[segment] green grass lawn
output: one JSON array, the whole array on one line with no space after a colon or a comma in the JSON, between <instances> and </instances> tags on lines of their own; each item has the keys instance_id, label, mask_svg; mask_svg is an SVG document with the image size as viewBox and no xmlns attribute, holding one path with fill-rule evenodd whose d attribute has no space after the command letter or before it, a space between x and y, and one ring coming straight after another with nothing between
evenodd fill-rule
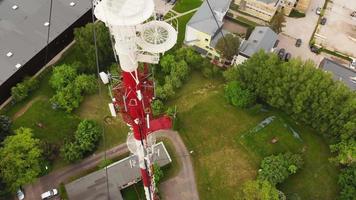
<instances>
[{"instance_id":1,"label":"green grass lawn","mask_svg":"<svg viewBox=\"0 0 356 200\"><path fill-rule=\"evenodd\" d=\"M185 85L168 104L178 106L178 115L180 120L179 131L185 143L189 149L194 150L193 160L199 192L201 199L232 199L239 187L247 180L255 179L262 157L274 153L289 151L300 152L304 150L303 157L306 161L303 169L288 179L285 183L278 187L288 195L297 195L303 199L335 199L337 194L337 169L327 160L331 156L326 143L323 139L310 129L296 124L288 117L276 111L261 112L257 113L250 110L238 109L228 104L225 100L222 85L222 79L204 79L199 73L194 73ZM244 136L244 141L240 141L241 136L253 128L263 120L273 115L278 118L269 126L252 136ZM283 124L288 124L301 135L302 141L295 138ZM273 137L277 137L278 141L275 145L270 142Z\"/></svg>"},{"instance_id":2,"label":"green grass lawn","mask_svg":"<svg viewBox=\"0 0 356 200\"><path fill-rule=\"evenodd\" d=\"M193 9L197 8L201 5L203 1L201 0L178 0L178 1L174 7L173 6L173 10L174 10L180 13L183 13Z\"/></svg>"},{"instance_id":3,"label":"green grass lawn","mask_svg":"<svg viewBox=\"0 0 356 200\"><path fill-rule=\"evenodd\" d=\"M142 182L139 182L126 188L120 191L122 195L124 200L141 200L145 199L145 195L143 186Z\"/></svg>"}]
</instances>

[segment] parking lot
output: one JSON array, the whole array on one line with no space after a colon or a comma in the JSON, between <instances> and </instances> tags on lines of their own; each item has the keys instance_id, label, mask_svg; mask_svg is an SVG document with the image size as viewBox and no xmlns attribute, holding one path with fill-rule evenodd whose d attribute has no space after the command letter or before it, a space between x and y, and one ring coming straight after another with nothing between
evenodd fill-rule
<instances>
[{"instance_id":1,"label":"parking lot","mask_svg":"<svg viewBox=\"0 0 356 200\"><path fill-rule=\"evenodd\" d=\"M329 3L327 8L325 12L325 16L327 19L326 25L321 25L319 30L316 36L316 42L321 45L326 47L331 50L335 50L356 58L356 17L352 17L350 16L353 11L356 11L356 0L337 0Z\"/></svg>"},{"instance_id":2,"label":"parking lot","mask_svg":"<svg viewBox=\"0 0 356 200\"><path fill-rule=\"evenodd\" d=\"M302 45L300 47L296 47L295 42L296 44L296 39L292 37L288 36L284 34L279 34L278 37L279 43L277 47L277 50L284 48L286 51L287 52L291 53L292 58L296 58L299 57L303 60L310 60L314 61L315 64L318 65L324 57L320 54L318 55L310 51L308 44L309 41L302 41Z\"/></svg>"},{"instance_id":3,"label":"parking lot","mask_svg":"<svg viewBox=\"0 0 356 200\"><path fill-rule=\"evenodd\" d=\"M279 44L276 49L285 48L287 52L292 53L292 57L301 57L304 61L309 59L313 61L318 65L322 59L322 56L316 54L310 51L309 46L309 41L311 38L319 17L316 13L316 9L323 6L325 0L311 0L305 17L301 18L294 18L286 17L286 25L283 29L283 33L278 35ZM301 39L302 43L300 47L296 47L295 44L297 39Z\"/></svg>"}]
</instances>

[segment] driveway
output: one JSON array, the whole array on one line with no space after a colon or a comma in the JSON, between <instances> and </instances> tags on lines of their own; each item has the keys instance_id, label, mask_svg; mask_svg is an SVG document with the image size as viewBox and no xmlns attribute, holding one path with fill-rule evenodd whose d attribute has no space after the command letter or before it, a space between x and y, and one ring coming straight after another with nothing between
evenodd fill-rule
<instances>
[{"instance_id":1,"label":"driveway","mask_svg":"<svg viewBox=\"0 0 356 200\"><path fill-rule=\"evenodd\" d=\"M178 175L162 183L161 188L162 196L166 199L184 199L197 200L199 199L194 172L190 155L178 133L174 131L166 130L164 131L160 131L156 133L158 137L166 137L171 141L178 155L186 155L179 157L182 164L181 170ZM85 158L82 162L68 166L62 169L58 170L40 178L34 183L25 187L26 200L40 200L40 194L52 188L58 188L59 184L66 181L70 178L79 173L97 166L104 157L104 152ZM126 142L107 151L107 158L109 159L123 154L128 152Z\"/></svg>"},{"instance_id":2,"label":"driveway","mask_svg":"<svg viewBox=\"0 0 356 200\"><path fill-rule=\"evenodd\" d=\"M332 1L329 3L324 16L328 19L325 25L321 25L318 33L320 37L317 37L317 43L327 47L329 49L338 51L356 58L356 17L351 17L350 14L354 11L356 11L356 0L338 0L336 1Z\"/></svg>"}]
</instances>

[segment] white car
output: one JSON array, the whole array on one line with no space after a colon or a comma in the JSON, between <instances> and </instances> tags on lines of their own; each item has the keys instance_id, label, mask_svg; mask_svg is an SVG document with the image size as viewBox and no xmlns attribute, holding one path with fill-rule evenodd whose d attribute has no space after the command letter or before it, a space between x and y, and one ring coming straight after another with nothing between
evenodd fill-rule
<instances>
[{"instance_id":1,"label":"white car","mask_svg":"<svg viewBox=\"0 0 356 200\"><path fill-rule=\"evenodd\" d=\"M322 10L319 6L316 10L316 14L319 15L321 14L321 10Z\"/></svg>"},{"instance_id":2,"label":"white car","mask_svg":"<svg viewBox=\"0 0 356 200\"><path fill-rule=\"evenodd\" d=\"M50 190L42 194L41 195L42 200L44 199L48 199L52 197L57 195L58 193L57 189L53 189L51 190Z\"/></svg>"},{"instance_id":3,"label":"white car","mask_svg":"<svg viewBox=\"0 0 356 200\"><path fill-rule=\"evenodd\" d=\"M23 200L25 197L23 191L20 189L18 189L16 193L17 194L17 198L20 200Z\"/></svg>"}]
</instances>

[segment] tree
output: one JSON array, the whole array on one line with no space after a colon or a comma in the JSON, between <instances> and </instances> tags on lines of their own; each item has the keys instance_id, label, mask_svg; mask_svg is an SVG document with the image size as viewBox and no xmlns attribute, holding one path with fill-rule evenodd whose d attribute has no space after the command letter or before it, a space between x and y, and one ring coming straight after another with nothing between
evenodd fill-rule
<instances>
[{"instance_id":1,"label":"tree","mask_svg":"<svg viewBox=\"0 0 356 200\"><path fill-rule=\"evenodd\" d=\"M71 66L64 64L65 65L58 66L53 69L52 75L49 81L50 84L53 89L57 90L57 91L65 88L76 79L77 75L76 69Z\"/></svg>"},{"instance_id":2,"label":"tree","mask_svg":"<svg viewBox=\"0 0 356 200\"><path fill-rule=\"evenodd\" d=\"M255 180L257 181L247 181L247 182L243 184L241 191L239 192L235 198L237 200L280 200L279 196L279 192L275 187L275 186L271 184L267 181Z\"/></svg>"},{"instance_id":3,"label":"tree","mask_svg":"<svg viewBox=\"0 0 356 200\"><path fill-rule=\"evenodd\" d=\"M196 69L200 69L202 65L202 62L206 59L204 59L190 47L182 47L175 51L176 60L183 60L192 68Z\"/></svg>"},{"instance_id":4,"label":"tree","mask_svg":"<svg viewBox=\"0 0 356 200\"><path fill-rule=\"evenodd\" d=\"M96 147L101 137L101 131L99 126L94 121L90 120L84 120L79 123L79 124L77 129L75 133L75 142L79 147L83 154L88 152L92 152Z\"/></svg>"},{"instance_id":5,"label":"tree","mask_svg":"<svg viewBox=\"0 0 356 200\"><path fill-rule=\"evenodd\" d=\"M303 161L300 155L298 154L284 153L286 154L281 154L269 156L264 158L261 163L261 169L259 170L258 177L259 180L265 180L269 181L272 185L275 185L284 181L288 176L293 174L303 165Z\"/></svg>"},{"instance_id":6,"label":"tree","mask_svg":"<svg viewBox=\"0 0 356 200\"><path fill-rule=\"evenodd\" d=\"M73 162L82 159L83 157L82 151L80 150L79 146L74 143L75 142L71 142L69 143L65 143L63 147L62 147L60 151L61 151L61 155L64 159L64 160L68 162Z\"/></svg>"},{"instance_id":7,"label":"tree","mask_svg":"<svg viewBox=\"0 0 356 200\"><path fill-rule=\"evenodd\" d=\"M242 89L239 82L235 81L231 81L225 85L225 96L228 101L228 102L237 107L241 108L245 108L254 104L255 102L255 95L247 89Z\"/></svg>"},{"instance_id":8,"label":"tree","mask_svg":"<svg viewBox=\"0 0 356 200\"><path fill-rule=\"evenodd\" d=\"M154 179L156 190L157 191L158 191L158 187L161 181L164 176L164 174L162 170L158 164L156 163L155 162L153 166L154 172Z\"/></svg>"},{"instance_id":9,"label":"tree","mask_svg":"<svg viewBox=\"0 0 356 200\"><path fill-rule=\"evenodd\" d=\"M11 128L11 120L8 116L4 115L0 115L0 142L2 142L6 137L7 136L10 134Z\"/></svg>"},{"instance_id":10,"label":"tree","mask_svg":"<svg viewBox=\"0 0 356 200\"><path fill-rule=\"evenodd\" d=\"M223 57L227 59L228 60L232 60L234 55L238 54L239 47L240 45L240 41L238 37L233 35L234 34L226 34L225 37L220 38L217 43L215 47L217 51L221 53Z\"/></svg>"},{"instance_id":11,"label":"tree","mask_svg":"<svg viewBox=\"0 0 356 200\"><path fill-rule=\"evenodd\" d=\"M50 101L53 105L57 106L62 109L69 113L73 111L74 109L79 107L80 103L83 99L83 97L79 88L78 88L72 83L68 85L63 89L59 90L50 100Z\"/></svg>"},{"instance_id":12,"label":"tree","mask_svg":"<svg viewBox=\"0 0 356 200\"><path fill-rule=\"evenodd\" d=\"M157 99L153 101L151 105L152 109L153 116L158 116L162 113L164 109L164 105L163 102L158 99Z\"/></svg>"},{"instance_id":13,"label":"tree","mask_svg":"<svg viewBox=\"0 0 356 200\"><path fill-rule=\"evenodd\" d=\"M74 36L76 43L76 47L80 53L77 58L80 62L80 65L78 69L79 72L92 73L96 73L95 46L93 39L93 32L95 27L95 29L97 42L97 46L99 63L103 66L107 66L114 61L114 55L110 38L110 34L107 28L104 23L100 22L96 23L89 23L84 27L74 29Z\"/></svg>"},{"instance_id":14,"label":"tree","mask_svg":"<svg viewBox=\"0 0 356 200\"><path fill-rule=\"evenodd\" d=\"M39 140L33 138L33 134L31 129L25 128L20 128L15 131L15 135L7 137L3 143L3 147L0 150L0 173L2 178L7 185L10 191L14 192L21 186L28 183L34 181L36 177L40 174L41 170L41 166L42 152L39 146Z\"/></svg>"},{"instance_id":15,"label":"tree","mask_svg":"<svg viewBox=\"0 0 356 200\"><path fill-rule=\"evenodd\" d=\"M272 19L270 23L270 26L272 30L274 30L277 34L282 32L282 30L285 26L285 22L286 22L284 14L284 9L282 9L276 13Z\"/></svg>"},{"instance_id":16,"label":"tree","mask_svg":"<svg viewBox=\"0 0 356 200\"><path fill-rule=\"evenodd\" d=\"M95 93L98 88L97 80L94 75L87 75L83 74L78 76L75 78L75 85L82 93L87 94L91 94Z\"/></svg>"},{"instance_id":17,"label":"tree","mask_svg":"<svg viewBox=\"0 0 356 200\"><path fill-rule=\"evenodd\" d=\"M356 196L356 167L355 165L344 169L342 169L340 174L339 175L338 184L339 184L341 189L339 199L342 200L350 200L355 198Z\"/></svg>"},{"instance_id":18,"label":"tree","mask_svg":"<svg viewBox=\"0 0 356 200\"><path fill-rule=\"evenodd\" d=\"M38 88L38 81L35 79L25 78L23 82L16 84L16 86L12 87L11 90L11 94L14 102L19 102L25 99L29 94L31 92L37 88Z\"/></svg>"}]
</instances>

